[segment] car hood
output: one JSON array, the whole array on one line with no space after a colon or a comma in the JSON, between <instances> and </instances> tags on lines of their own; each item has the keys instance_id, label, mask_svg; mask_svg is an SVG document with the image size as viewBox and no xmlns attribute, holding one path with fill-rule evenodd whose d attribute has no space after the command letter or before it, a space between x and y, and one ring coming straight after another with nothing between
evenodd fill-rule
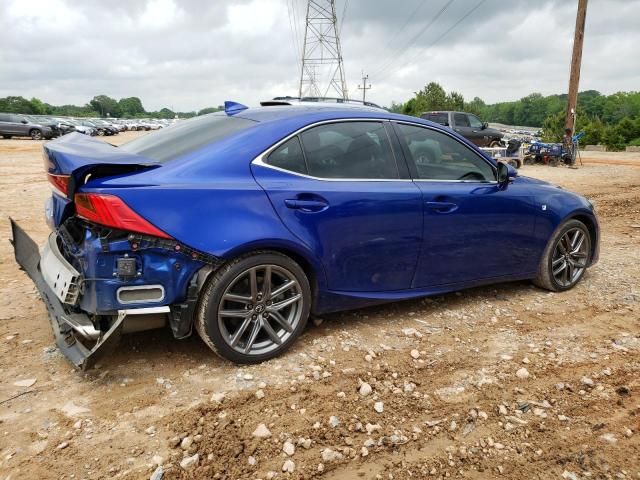
<instances>
[{"instance_id":1,"label":"car hood","mask_svg":"<svg viewBox=\"0 0 640 480\"><path fill-rule=\"evenodd\" d=\"M551 183L549 182L534 178L526 176L518 175L518 181L522 183L532 184L536 185L547 186L562 189L562 187Z\"/></svg>"}]
</instances>

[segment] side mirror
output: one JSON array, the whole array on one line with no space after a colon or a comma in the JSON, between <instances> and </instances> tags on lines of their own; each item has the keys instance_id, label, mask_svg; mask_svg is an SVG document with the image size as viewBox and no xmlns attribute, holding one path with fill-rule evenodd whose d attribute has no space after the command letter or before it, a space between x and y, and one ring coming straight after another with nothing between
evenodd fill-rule
<instances>
[{"instance_id":1,"label":"side mirror","mask_svg":"<svg viewBox=\"0 0 640 480\"><path fill-rule=\"evenodd\" d=\"M497 181L499 189L506 189L510 181L517 176L517 171L512 166L498 160L497 165Z\"/></svg>"},{"instance_id":2,"label":"side mirror","mask_svg":"<svg viewBox=\"0 0 640 480\"><path fill-rule=\"evenodd\" d=\"M22 120L21 121L22 124L27 124L28 122L28 121L24 119Z\"/></svg>"},{"instance_id":3,"label":"side mirror","mask_svg":"<svg viewBox=\"0 0 640 480\"><path fill-rule=\"evenodd\" d=\"M483 130L488 128L488 124L489 123L485 122L482 124L482 128Z\"/></svg>"}]
</instances>

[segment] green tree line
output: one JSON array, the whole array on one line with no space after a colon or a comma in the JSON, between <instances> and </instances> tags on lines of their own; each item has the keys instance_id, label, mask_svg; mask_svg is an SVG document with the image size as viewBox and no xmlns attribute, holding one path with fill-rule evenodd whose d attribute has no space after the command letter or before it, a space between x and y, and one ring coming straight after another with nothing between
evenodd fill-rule
<instances>
[{"instance_id":1,"label":"green tree line","mask_svg":"<svg viewBox=\"0 0 640 480\"><path fill-rule=\"evenodd\" d=\"M476 97L468 103L459 92L446 92L442 86L435 82L431 82L404 104L393 103L390 109L395 112L418 116L424 112L436 110L459 110L474 113L485 121L542 128L544 141L559 142L563 134L567 98L566 94L544 96L539 93L533 93L516 101L487 104L481 99ZM620 92L609 95L603 95L594 89L578 93L576 131L584 131L585 135L581 141L581 145L594 144L601 144L612 150L621 150L627 145L640 145L640 92Z\"/></svg>"},{"instance_id":2,"label":"green tree line","mask_svg":"<svg viewBox=\"0 0 640 480\"><path fill-rule=\"evenodd\" d=\"M0 98L0 112L10 113L80 117L143 118L151 118L174 119L176 115L180 118L188 118L221 110L222 106L205 108L199 111L181 112L175 112L168 108L163 108L158 111L146 111L139 97L130 97L117 100L106 95L97 95L84 106L68 105L57 106L46 103L37 98L26 99L20 96L11 96Z\"/></svg>"}]
</instances>

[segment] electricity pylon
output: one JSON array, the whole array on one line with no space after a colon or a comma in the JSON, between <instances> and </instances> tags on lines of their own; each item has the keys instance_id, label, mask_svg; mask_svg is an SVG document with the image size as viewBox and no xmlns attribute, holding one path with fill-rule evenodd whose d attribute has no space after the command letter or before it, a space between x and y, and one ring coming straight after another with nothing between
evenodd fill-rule
<instances>
[{"instance_id":1,"label":"electricity pylon","mask_svg":"<svg viewBox=\"0 0 640 480\"><path fill-rule=\"evenodd\" d=\"M304 43L299 91L299 97L308 96L327 97L329 92L335 92L339 98L348 99L348 93L346 84L335 9L335 0L308 0Z\"/></svg>"}]
</instances>

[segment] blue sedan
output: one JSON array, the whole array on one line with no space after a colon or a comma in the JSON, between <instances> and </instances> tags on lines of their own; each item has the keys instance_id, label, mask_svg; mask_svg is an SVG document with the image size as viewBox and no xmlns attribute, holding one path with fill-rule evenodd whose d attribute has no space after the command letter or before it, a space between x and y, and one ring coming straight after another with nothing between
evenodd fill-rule
<instances>
[{"instance_id":1,"label":"blue sedan","mask_svg":"<svg viewBox=\"0 0 640 480\"><path fill-rule=\"evenodd\" d=\"M75 133L44 145L45 168L53 191L45 212L53 233L41 250L12 220L16 260L34 281L47 307L58 346L77 367L86 368L124 333L168 325L178 340L196 331L213 351L236 363L264 362L286 350L302 332L310 315L352 309L379 303L438 294L490 283L528 279L551 292L571 289L598 258L599 228L593 205L583 197L547 183L521 176L508 165L493 160L451 130L421 119L393 114L374 107L321 104L249 108L229 102L225 111L194 118L134 140L118 147Z\"/></svg>"}]
</instances>

